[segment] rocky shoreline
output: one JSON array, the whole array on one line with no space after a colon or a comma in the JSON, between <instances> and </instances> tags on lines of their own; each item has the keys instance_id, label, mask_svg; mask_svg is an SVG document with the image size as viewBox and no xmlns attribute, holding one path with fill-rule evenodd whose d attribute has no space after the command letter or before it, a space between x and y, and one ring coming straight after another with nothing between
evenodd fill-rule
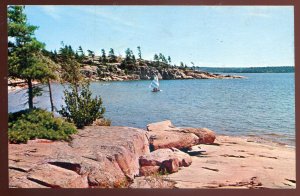
<instances>
[{"instance_id":1,"label":"rocky shoreline","mask_svg":"<svg viewBox=\"0 0 300 196\"><path fill-rule=\"evenodd\" d=\"M144 62L142 65L134 67L133 70L128 71L124 69L121 69L121 63L108 63L105 65L101 64L97 64L97 62L93 62L90 60L86 60L80 69L81 74L90 81L120 81L143 80L152 80L154 75L157 75L159 80L174 80L197 79L240 79L246 77L234 75L225 75L194 70L189 69L169 68L158 68L150 66L151 62ZM27 84L23 80L8 78L8 92L11 92L27 88ZM38 84L38 82L34 80L34 85ZM57 71L57 75L60 75L60 71ZM57 80L53 82L58 82Z\"/></svg>"},{"instance_id":2,"label":"rocky shoreline","mask_svg":"<svg viewBox=\"0 0 300 196\"><path fill-rule=\"evenodd\" d=\"M149 62L135 67L128 74L128 71L120 68L122 63L112 63L105 65L86 65L81 68L81 73L86 77L93 81L117 81L140 80L148 80L153 79L153 75L157 75L159 80L167 80L190 79L235 79L244 78L243 76L227 75L218 74L188 69L184 70L185 69L173 68L157 68L152 66L148 66Z\"/></svg>"},{"instance_id":3,"label":"rocky shoreline","mask_svg":"<svg viewBox=\"0 0 300 196\"><path fill-rule=\"evenodd\" d=\"M295 149L276 144L259 143L245 138L218 136L211 130L204 128L175 127L169 120L161 122L149 124L146 131L141 129L126 127L116 127L90 126L86 127L77 134L72 136L72 140L68 142L44 140L40 139L30 141L26 144L9 144L9 188L16 188L140 188L295 188L296 184L295 177Z\"/></svg>"}]
</instances>

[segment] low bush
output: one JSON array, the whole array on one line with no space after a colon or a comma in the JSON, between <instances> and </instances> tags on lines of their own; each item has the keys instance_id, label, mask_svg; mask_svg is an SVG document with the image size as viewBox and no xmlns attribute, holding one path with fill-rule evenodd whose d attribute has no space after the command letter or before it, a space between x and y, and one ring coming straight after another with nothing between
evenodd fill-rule
<instances>
[{"instance_id":1,"label":"low bush","mask_svg":"<svg viewBox=\"0 0 300 196\"><path fill-rule=\"evenodd\" d=\"M8 133L9 141L12 143L26 143L29 139L33 139L40 138L38 139L60 140L70 140L70 135L76 133L77 131L76 127L71 123L65 122L64 119L60 118L53 117L52 113L41 109L34 109L32 110L24 110L14 113L9 113Z\"/></svg>"}]
</instances>

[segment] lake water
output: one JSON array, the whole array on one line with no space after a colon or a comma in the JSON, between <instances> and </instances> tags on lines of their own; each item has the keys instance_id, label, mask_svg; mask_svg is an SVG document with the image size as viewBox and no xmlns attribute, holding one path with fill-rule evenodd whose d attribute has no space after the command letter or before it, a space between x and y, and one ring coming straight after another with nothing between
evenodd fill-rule
<instances>
[{"instance_id":1,"label":"lake water","mask_svg":"<svg viewBox=\"0 0 300 196\"><path fill-rule=\"evenodd\" d=\"M94 94L102 97L106 110L105 117L111 119L113 125L138 127L145 129L147 124L168 119L172 121L175 126L206 127L216 131L217 134L236 135L257 135L261 137L275 141L283 142L292 146L295 146L295 96L294 73L261 73L257 74L238 74L248 77L245 79L231 79L217 80L213 79L205 80L164 80L160 81L160 88L164 91L156 93L152 93L149 87L150 81L103 82L95 82L91 84L91 88ZM23 92L9 93L9 112L17 111L23 108L26 99ZM53 84L55 104L58 107L63 104L62 95L63 86L57 84ZM35 100L38 107L46 108L50 109L49 99L46 94Z\"/></svg>"}]
</instances>

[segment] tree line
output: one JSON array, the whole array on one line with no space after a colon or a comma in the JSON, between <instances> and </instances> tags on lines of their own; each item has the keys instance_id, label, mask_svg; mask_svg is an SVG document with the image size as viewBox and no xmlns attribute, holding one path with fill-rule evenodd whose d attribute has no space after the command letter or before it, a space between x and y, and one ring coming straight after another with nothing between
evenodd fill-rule
<instances>
[{"instance_id":1,"label":"tree line","mask_svg":"<svg viewBox=\"0 0 300 196\"><path fill-rule=\"evenodd\" d=\"M293 73L294 71L294 66L279 66L277 67L250 67L244 68L240 67L234 68L229 68L223 67L225 68L215 67L198 67L195 69L210 72L229 73Z\"/></svg>"}]
</instances>

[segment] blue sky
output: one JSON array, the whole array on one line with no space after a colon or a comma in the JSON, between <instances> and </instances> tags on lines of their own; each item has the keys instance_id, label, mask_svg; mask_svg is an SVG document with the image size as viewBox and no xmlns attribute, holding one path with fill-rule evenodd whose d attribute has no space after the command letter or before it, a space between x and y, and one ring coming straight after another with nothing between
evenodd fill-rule
<instances>
[{"instance_id":1,"label":"blue sky","mask_svg":"<svg viewBox=\"0 0 300 196\"><path fill-rule=\"evenodd\" d=\"M191 66L191 62L198 66L221 67L276 66L294 66L294 14L292 6L276 6L270 7L256 6L141 6L25 6L29 24L40 26L35 35L39 40L45 43L48 50L58 50L62 41L66 44L71 44L76 50L80 45L85 50L90 49L99 54L103 47L107 52L112 47L116 53L123 55L126 48L131 48L137 54L136 47L141 45L143 58L152 60L155 53L162 53L167 56L171 56L173 63L177 64L181 61Z\"/></svg>"}]
</instances>

